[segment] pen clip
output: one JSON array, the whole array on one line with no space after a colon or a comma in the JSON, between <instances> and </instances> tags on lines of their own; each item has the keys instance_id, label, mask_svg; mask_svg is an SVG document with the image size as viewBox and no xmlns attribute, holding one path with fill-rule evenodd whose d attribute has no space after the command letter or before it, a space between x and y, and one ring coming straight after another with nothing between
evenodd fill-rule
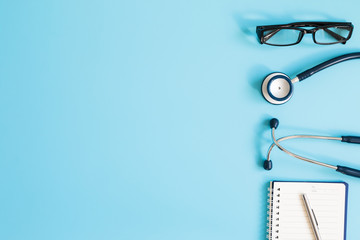
<instances>
[{"instance_id":1,"label":"pen clip","mask_svg":"<svg viewBox=\"0 0 360 240\"><path fill-rule=\"evenodd\" d=\"M313 215L317 226L319 226L315 213L313 209L310 210L313 212Z\"/></svg>"}]
</instances>

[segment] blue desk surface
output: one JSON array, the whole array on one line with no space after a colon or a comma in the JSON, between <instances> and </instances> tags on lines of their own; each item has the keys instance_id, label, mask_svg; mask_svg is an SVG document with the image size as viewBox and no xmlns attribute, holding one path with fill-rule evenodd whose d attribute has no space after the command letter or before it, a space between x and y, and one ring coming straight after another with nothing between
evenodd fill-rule
<instances>
[{"instance_id":1,"label":"blue desk surface","mask_svg":"<svg viewBox=\"0 0 360 240\"><path fill-rule=\"evenodd\" d=\"M360 61L356 60L334 66L295 86L295 93L290 102L281 106L270 105L263 99L259 90L263 78L272 71L282 71L292 76L331 57L360 50L360 19L358 1L249 1L134 1L86 0L24 1L0 2L1 35L0 74L0 187L0 239L88 239L265 239L266 223L266 188L270 180L346 181L349 185L348 239L359 239L360 180L342 175L334 171L296 160L277 150L273 152L274 169L268 173L261 167L271 140L267 121L272 117L280 118L279 136L299 133L333 135L351 134L360 135L359 117L360 87L358 72ZM352 39L345 45L320 46L313 43L310 35L306 36L300 45L282 48L260 45L255 37L255 26L305 20L352 21L355 27ZM360 146L335 142L294 140L286 144L291 150L333 164L341 164L360 168Z\"/></svg>"}]
</instances>

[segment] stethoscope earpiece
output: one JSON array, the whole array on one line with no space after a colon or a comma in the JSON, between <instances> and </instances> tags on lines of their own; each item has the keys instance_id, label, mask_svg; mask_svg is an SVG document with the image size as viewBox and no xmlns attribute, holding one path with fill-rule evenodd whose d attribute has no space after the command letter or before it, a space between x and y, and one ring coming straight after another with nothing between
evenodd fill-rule
<instances>
[{"instance_id":1,"label":"stethoscope earpiece","mask_svg":"<svg viewBox=\"0 0 360 240\"><path fill-rule=\"evenodd\" d=\"M272 162L269 158L269 160L265 160L263 165L264 169L269 171L270 170L272 169Z\"/></svg>"},{"instance_id":2,"label":"stethoscope earpiece","mask_svg":"<svg viewBox=\"0 0 360 240\"><path fill-rule=\"evenodd\" d=\"M262 94L265 99L269 102L273 104L277 105L285 103L292 97L293 91L293 84L290 78L290 77L283 73L277 72L269 75L263 80L262 87Z\"/></svg>"},{"instance_id":3,"label":"stethoscope earpiece","mask_svg":"<svg viewBox=\"0 0 360 240\"><path fill-rule=\"evenodd\" d=\"M272 118L270 121L270 129L275 128L276 130L279 124L279 120L276 118Z\"/></svg>"}]
</instances>

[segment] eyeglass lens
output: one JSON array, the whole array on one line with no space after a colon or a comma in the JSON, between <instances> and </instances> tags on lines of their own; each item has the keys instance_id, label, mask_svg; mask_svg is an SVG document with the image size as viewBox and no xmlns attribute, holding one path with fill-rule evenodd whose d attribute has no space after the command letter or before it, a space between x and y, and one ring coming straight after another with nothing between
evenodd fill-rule
<instances>
[{"instance_id":1,"label":"eyeglass lens","mask_svg":"<svg viewBox=\"0 0 360 240\"><path fill-rule=\"evenodd\" d=\"M264 31L264 39L265 43L275 45L288 45L293 44L298 42L301 33L302 32L296 29L273 29L275 30L270 30Z\"/></svg>"}]
</instances>

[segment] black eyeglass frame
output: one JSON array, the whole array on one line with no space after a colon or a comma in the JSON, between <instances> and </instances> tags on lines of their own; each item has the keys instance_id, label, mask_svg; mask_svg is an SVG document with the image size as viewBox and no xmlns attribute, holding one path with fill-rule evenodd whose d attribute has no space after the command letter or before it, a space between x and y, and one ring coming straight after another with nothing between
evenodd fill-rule
<instances>
[{"instance_id":1,"label":"black eyeglass frame","mask_svg":"<svg viewBox=\"0 0 360 240\"><path fill-rule=\"evenodd\" d=\"M314 43L321 45L328 45L340 43L345 44L351 37L353 30L353 24L350 22L295 22L293 23L276 25L272 25L256 26L256 32L260 43L275 46L291 46L300 43L304 35L311 32ZM299 36L297 42L289 44L274 44L268 43L264 36L264 31L275 30L280 30L282 29L291 29L299 31ZM316 41L315 35L318 30L324 30L333 27L349 27L349 33L346 38L342 37L336 42L327 43L323 43ZM311 29L303 29L303 27L314 27Z\"/></svg>"}]
</instances>

